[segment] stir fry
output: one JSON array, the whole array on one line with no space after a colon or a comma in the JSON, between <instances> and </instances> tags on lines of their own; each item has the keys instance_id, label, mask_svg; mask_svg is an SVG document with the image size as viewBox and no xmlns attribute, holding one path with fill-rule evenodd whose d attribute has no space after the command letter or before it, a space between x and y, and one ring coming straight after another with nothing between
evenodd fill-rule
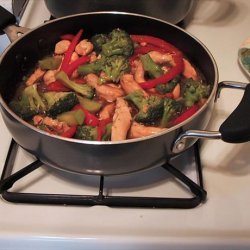
<instances>
[{"instance_id":1,"label":"stir fry","mask_svg":"<svg viewBox=\"0 0 250 250\"><path fill-rule=\"evenodd\" d=\"M59 136L83 140L116 141L143 137L158 133L182 122L194 114L203 105L210 94L211 88L204 80L200 72L183 54L179 49L166 41L156 37L145 35L132 35L117 27L108 34L97 34L90 38L86 38L82 29L75 35L67 34L60 37L55 45L54 52L38 62L35 68L29 75L25 76L14 98L9 105L16 114L29 123L40 129Z\"/></svg>"}]
</instances>

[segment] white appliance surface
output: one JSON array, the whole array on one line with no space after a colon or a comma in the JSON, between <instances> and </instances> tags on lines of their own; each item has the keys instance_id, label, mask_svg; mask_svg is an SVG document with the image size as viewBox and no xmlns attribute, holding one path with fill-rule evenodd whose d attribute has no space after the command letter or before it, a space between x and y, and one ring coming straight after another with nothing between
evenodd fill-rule
<instances>
[{"instance_id":1,"label":"white appliance surface","mask_svg":"<svg viewBox=\"0 0 250 250\"><path fill-rule=\"evenodd\" d=\"M130 208L113 208L105 206L82 207L76 206L44 205L17 204L8 202L0 198L0 250L19 249L62 249L100 249L153 250L179 249L202 250L213 249L222 250L235 249L239 250L250 249L250 153L250 143L232 145L217 140L203 142L201 156L204 167L203 171L204 183L208 196L206 202L193 209L152 209ZM250 0L203 0L197 2L195 8L189 16L186 30L195 36L206 45L213 55L218 65L220 80L232 80L245 82L249 81L240 69L237 60L237 49L246 38L250 36L249 30L250 16ZM51 171L45 167L31 173L32 181L26 177L10 190L33 191L43 189L44 192L53 192L82 193L82 187L86 186L89 193L96 193L95 187L90 184L96 181L96 177L90 177L91 181L84 176L65 175L56 171ZM115 181L117 189L112 192L125 194L137 192L141 195L145 195L143 189L147 189L146 195L161 195L167 189L170 196L178 192L185 193L178 185L171 189L166 186L164 180L153 175L156 181L154 185L149 181L146 172L132 176L124 177L123 181L128 182L124 189L120 185L120 177ZM243 94L241 90L223 90L221 96L216 104L212 120L209 126L210 130L217 130L222 122L238 104ZM42 0L30 1L21 21L21 25L33 28L48 18L49 14ZM10 142L11 136L0 117L0 136L1 140L0 159L0 171L2 171ZM17 168L32 161L33 157L20 150L16 164ZM186 166L182 169L193 178L190 166ZM133 184L138 181L138 188ZM162 170L154 170L155 173Z\"/></svg>"}]
</instances>

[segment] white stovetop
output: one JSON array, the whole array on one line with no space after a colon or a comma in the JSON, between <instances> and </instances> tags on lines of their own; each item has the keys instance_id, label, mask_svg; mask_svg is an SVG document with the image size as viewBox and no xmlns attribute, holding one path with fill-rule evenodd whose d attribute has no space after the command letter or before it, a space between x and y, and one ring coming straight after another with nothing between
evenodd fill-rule
<instances>
[{"instance_id":1,"label":"white stovetop","mask_svg":"<svg viewBox=\"0 0 250 250\"><path fill-rule=\"evenodd\" d=\"M86 207L52 206L40 206L9 203L0 199L0 250L15 249L69 249L73 250L84 249L142 249L146 250L153 249L188 249L192 250L215 249L250 249L250 157L250 143L232 145L217 141L211 141L203 143L202 152L202 159L205 166L203 171L205 186L208 196L207 202L196 208L188 210L166 209L121 209L102 206ZM203 0L198 2L193 18L187 28L188 31L197 37L207 46L214 56L219 68L220 80L233 80L246 82L250 81L242 73L237 63L237 49L243 40L249 36L250 10L250 0ZM215 108L213 119L210 125L210 129L217 130L221 123L236 106L244 93L240 91L224 90ZM11 137L1 119L0 136L1 140L0 161L0 170L2 169ZM36 0L35 6L43 5L43 1ZM29 17L24 16L23 25ZM32 0L29 5L34 5Z\"/></svg>"}]
</instances>

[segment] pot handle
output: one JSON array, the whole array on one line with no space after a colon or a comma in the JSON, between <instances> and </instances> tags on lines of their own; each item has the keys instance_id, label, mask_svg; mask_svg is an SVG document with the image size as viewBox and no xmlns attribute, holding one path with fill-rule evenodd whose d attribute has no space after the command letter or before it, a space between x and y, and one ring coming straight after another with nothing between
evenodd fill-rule
<instances>
[{"instance_id":1,"label":"pot handle","mask_svg":"<svg viewBox=\"0 0 250 250\"><path fill-rule=\"evenodd\" d=\"M30 30L30 29L23 27L18 26L17 23L16 17L11 13L1 6L0 7L0 35L5 33L8 37L11 42L15 41L20 35L25 33Z\"/></svg>"},{"instance_id":2,"label":"pot handle","mask_svg":"<svg viewBox=\"0 0 250 250\"><path fill-rule=\"evenodd\" d=\"M246 83L235 82L227 81L223 81L218 84L218 88L217 92L216 99L220 96L220 93L223 88L234 88L246 90L245 91L241 101L236 108L230 115L221 125L218 131L189 130L181 133L175 141L172 148L173 153L180 153L185 149L192 145L192 143L188 143L188 139L198 139L202 138L209 139L221 139L226 142L231 143L239 143L248 142L250 139L250 117L249 113L250 99L250 84Z\"/></svg>"}]
</instances>

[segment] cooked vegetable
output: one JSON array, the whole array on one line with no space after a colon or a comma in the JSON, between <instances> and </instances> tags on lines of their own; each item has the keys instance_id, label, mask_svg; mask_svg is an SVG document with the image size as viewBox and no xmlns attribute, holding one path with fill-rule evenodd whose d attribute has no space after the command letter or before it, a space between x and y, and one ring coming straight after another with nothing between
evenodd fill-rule
<instances>
[{"instance_id":1,"label":"cooked vegetable","mask_svg":"<svg viewBox=\"0 0 250 250\"><path fill-rule=\"evenodd\" d=\"M106 58L102 57L101 58L95 61L96 62L89 63L79 66L77 70L79 74L84 75L88 75L86 74L92 73L99 74L97 73L101 72L102 68L104 64L105 59Z\"/></svg>"},{"instance_id":2,"label":"cooked vegetable","mask_svg":"<svg viewBox=\"0 0 250 250\"><path fill-rule=\"evenodd\" d=\"M181 76L179 75L177 76L167 83L163 84L160 84L156 86L156 90L160 93L163 94L170 93L180 81L181 80Z\"/></svg>"},{"instance_id":3,"label":"cooked vegetable","mask_svg":"<svg viewBox=\"0 0 250 250\"><path fill-rule=\"evenodd\" d=\"M151 36L137 35L131 35L132 40L135 42L150 44L151 45L156 46L161 49L165 52L168 52L172 54L172 57L174 62L174 66L173 66L163 75L159 77L154 79L150 79L140 84L142 88L146 89L150 89L155 87L159 84L165 83L171 80L183 71L183 57L181 51L171 44L159 38Z\"/></svg>"},{"instance_id":4,"label":"cooked vegetable","mask_svg":"<svg viewBox=\"0 0 250 250\"><path fill-rule=\"evenodd\" d=\"M61 58L59 57L47 57L43 59L38 62L39 67L43 70L55 70L60 66L61 62Z\"/></svg>"},{"instance_id":5,"label":"cooked vegetable","mask_svg":"<svg viewBox=\"0 0 250 250\"><path fill-rule=\"evenodd\" d=\"M84 121L85 117L84 112L80 110L71 110L73 111L68 111L60 114L60 115L57 116L57 120L65 122L70 126L77 125L82 125Z\"/></svg>"},{"instance_id":6,"label":"cooked vegetable","mask_svg":"<svg viewBox=\"0 0 250 250\"><path fill-rule=\"evenodd\" d=\"M45 93L44 94L44 99L46 100L47 104L47 109L46 114L51 117L55 117L60 114L67 111L71 110L75 105L79 103L79 102L75 93L71 92L47 92Z\"/></svg>"},{"instance_id":7,"label":"cooked vegetable","mask_svg":"<svg viewBox=\"0 0 250 250\"><path fill-rule=\"evenodd\" d=\"M51 82L48 86L47 84L46 89L48 91L64 92L68 92L71 90L58 81L53 81L55 82Z\"/></svg>"},{"instance_id":8,"label":"cooked vegetable","mask_svg":"<svg viewBox=\"0 0 250 250\"><path fill-rule=\"evenodd\" d=\"M183 113L182 113L177 117L176 117L172 123L172 125L176 125L184 121L196 113L199 109L200 108L196 105L194 105L190 107L183 111Z\"/></svg>"},{"instance_id":9,"label":"cooked vegetable","mask_svg":"<svg viewBox=\"0 0 250 250\"><path fill-rule=\"evenodd\" d=\"M112 123L108 123L105 127L105 131L101 139L103 141L110 141L111 137Z\"/></svg>"},{"instance_id":10,"label":"cooked vegetable","mask_svg":"<svg viewBox=\"0 0 250 250\"><path fill-rule=\"evenodd\" d=\"M24 89L21 93L18 99L11 101L9 105L13 111L23 119L27 121L31 119L32 117L40 112L41 112L45 111L46 107L45 103L44 102L39 94L37 90L37 86L38 85L34 84L24 88Z\"/></svg>"},{"instance_id":11,"label":"cooked vegetable","mask_svg":"<svg viewBox=\"0 0 250 250\"><path fill-rule=\"evenodd\" d=\"M25 95L28 99L30 107L33 110L40 111L44 111L46 107L46 106L43 101L37 90L37 84L33 84L33 85L26 87L23 91L23 95Z\"/></svg>"},{"instance_id":12,"label":"cooked vegetable","mask_svg":"<svg viewBox=\"0 0 250 250\"><path fill-rule=\"evenodd\" d=\"M31 109L31 107L29 103L29 101L26 95L22 94L19 100L12 100L9 104L10 108L19 116L26 121L28 121L32 119L32 117L38 113L36 110Z\"/></svg>"},{"instance_id":13,"label":"cooked vegetable","mask_svg":"<svg viewBox=\"0 0 250 250\"><path fill-rule=\"evenodd\" d=\"M183 104L174 100L169 98L165 98L164 100L164 104L163 113L160 123L160 127L165 128L163 127L167 127L169 122L173 117L177 116L177 114L181 112L183 108Z\"/></svg>"},{"instance_id":14,"label":"cooked vegetable","mask_svg":"<svg viewBox=\"0 0 250 250\"><path fill-rule=\"evenodd\" d=\"M89 63L78 67L78 73L82 75L86 75L92 73L98 74L102 71L105 72L106 76L105 77L105 81L109 81L118 82L120 78L121 75L130 71L130 67L129 62L126 57L119 55L112 55L114 56L107 57L103 56L98 60L92 63Z\"/></svg>"},{"instance_id":15,"label":"cooked vegetable","mask_svg":"<svg viewBox=\"0 0 250 250\"><path fill-rule=\"evenodd\" d=\"M101 109L102 105L100 102L86 98L78 95L77 97L81 106L87 110L93 113L95 113L99 111Z\"/></svg>"},{"instance_id":16,"label":"cooked vegetable","mask_svg":"<svg viewBox=\"0 0 250 250\"><path fill-rule=\"evenodd\" d=\"M61 71L56 74L56 79L60 81L62 83L67 87L84 96L91 99L94 95L94 89L90 86L86 84L78 84L71 80L69 78L65 72Z\"/></svg>"},{"instance_id":17,"label":"cooked vegetable","mask_svg":"<svg viewBox=\"0 0 250 250\"><path fill-rule=\"evenodd\" d=\"M97 34L95 35L89 40L93 43L94 49L98 54L101 53L102 49L102 46L106 43L107 43L109 39L108 36L109 35L103 34Z\"/></svg>"},{"instance_id":18,"label":"cooked vegetable","mask_svg":"<svg viewBox=\"0 0 250 250\"><path fill-rule=\"evenodd\" d=\"M128 57L132 55L133 53L133 42L127 32L121 29L118 28L111 31L108 36L108 40L106 43L102 44L102 49L101 53L106 56L118 55L122 55Z\"/></svg>"},{"instance_id":19,"label":"cooked vegetable","mask_svg":"<svg viewBox=\"0 0 250 250\"><path fill-rule=\"evenodd\" d=\"M210 85L206 85L192 79L187 79L183 87L183 95L186 107L190 107L201 99L203 98L207 98L209 96L210 92Z\"/></svg>"},{"instance_id":20,"label":"cooked vegetable","mask_svg":"<svg viewBox=\"0 0 250 250\"><path fill-rule=\"evenodd\" d=\"M129 62L126 57L117 55L112 55L114 56L108 57L106 58L102 68L106 75L105 78L108 81L117 82L119 81L122 74L127 73L130 71L130 67Z\"/></svg>"},{"instance_id":21,"label":"cooked vegetable","mask_svg":"<svg viewBox=\"0 0 250 250\"><path fill-rule=\"evenodd\" d=\"M135 91L129 94L124 98L129 101L130 101L137 107L139 111L138 112L134 117L135 121L140 123L147 124L156 124L156 123L161 117L163 113L163 99L157 96L153 96L145 97L142 92L142 91L138 90L140 91Z\"/></svg>"},{"instance_id":22,"label":"cooked vegetable","mask_svg":"<svg viewBox=\"0 0 250 250\"><path fill-rule=\"evenodd\" d=\"M97 138L97 128L95 127L84 125L82 126L78 126L76 132L74 136L74 138L84 140L96 140Z\"/></svg>"},{"instance_id":23,"label":"cooked vegetable","mask_svg":"<svg viewBox=\"0 0 250 250\"><path fill-rule=\"evenodd\" d=\"M205 102L210 93L211 89L200 72L182 53L178 48L162 39L146 35L131 35L118 27L107 34L97 34L89 38L84 36L82 28L76 35L68 34L61 35L61 40L55 44L54 54L49 55L39 61L26 82L22 82L14 99L10 102L10 106L15 113L25 120L38 128L59 136L84 140L113 141L138 138L155 134L184 121L194 114ZM58 58L63 58L60 67Z\"/></svg>"},{"instance_id":24,"label":"cooked vegetable","mask_svg":"<svg viewBox=\"0 0 250 250\"><path fill-rule=\"evenodd\" d=\"M76 35L75 35L70 44L69 47L64 56L64 58L62 62L60 70L64 71L65 69L66 71L70 63L71 58L77 44L80 40L81 36L83 33L83 29L80 29Z\"/></svg>"},{"instance_id":25,"label":"cooked vegetable","mask_svg":"<svg viewBox=\"0 0 250 250\"><path fill-rule=\"evenodd\" d=\"M145 55L140 56L140 58L142 62L144 70L153 78L156 78L162 76L164 73L160 66L161 65L156 64L152 59L149 54L145 54Z\"/></svg>"},{"instance_id":26,"label":"cooked vegetable","mask_svg":"<svg viewBox=\"0 0 250 250\"><path fill-rule=\"evenodd\" d=\"M99 124L99 120L98 119L95 115L91 113L82 106L79 104L78 104L74 106L73 110L80 110L84 112L85 117L84 122L86 125L93 126L97 126Z\"/></svg>"}]
</instances>

